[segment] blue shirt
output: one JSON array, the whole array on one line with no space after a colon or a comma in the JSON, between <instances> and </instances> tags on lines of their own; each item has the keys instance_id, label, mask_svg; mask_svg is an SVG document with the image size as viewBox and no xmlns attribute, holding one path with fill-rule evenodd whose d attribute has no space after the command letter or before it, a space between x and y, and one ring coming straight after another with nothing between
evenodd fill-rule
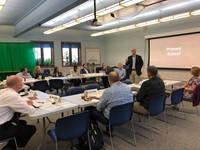
<instances>
[{"instance_id":1,"label":"blue shirt","mask_svg":"<svg viewBox=\"0 0 200 150\"><path fill-rule=\"evenodd\" d=\"M123 79L121 80L125 79L126 75L126 70L123 68L120 69L119 67L117 70L116 68L116 73L117 71L120 77L120 79Z\"/></svg>"},{"instance_id":2,"label":"blue shirt","mask_svg":"<svg viewBox=\"0 0 200 150\"><path fill-rule=\"evenodd\" d=\"M28 78L32 78L32 76L28 73L22 74L24 73L20 72L16 74L17 76L22 77L24 76Z\"/></svg>"},{"instance_id":3,"label":"blue shirt","mask_svg":"<svg viewBox=\"0 0 200 150\"><path fill-rule=\"evenodd\" d=\"M97 110L99 111L103 111L104 116L109 119L110 109L114 106L115 106L131 102L133 102L133 97L131 89L129 86L119 81L113 84L112 84L110 88L108 88L104 91L100 100L97 104Z\"/></svg>"}]
</instances>

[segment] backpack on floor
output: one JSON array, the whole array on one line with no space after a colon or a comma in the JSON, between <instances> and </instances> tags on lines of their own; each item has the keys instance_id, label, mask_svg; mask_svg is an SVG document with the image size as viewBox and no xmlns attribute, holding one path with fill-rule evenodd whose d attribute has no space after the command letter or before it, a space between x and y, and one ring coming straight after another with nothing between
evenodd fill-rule
<instances>
[{"instance_id":1,"label":"backpack on floor","mask_svg":"<svg viewBox=\"0 0 200 150\"><path fill-rule=\"evenodd\" d=\"M89 133L91 148L93 150L101 150L99 149L103 148L104 143L103 141L103 137L98 125L99 124L95 121L91 121L89 127ZM87 133L85 134L79 138L79 146L80 150L89 150L89 145Z\"/></svg>"}]
</instances>

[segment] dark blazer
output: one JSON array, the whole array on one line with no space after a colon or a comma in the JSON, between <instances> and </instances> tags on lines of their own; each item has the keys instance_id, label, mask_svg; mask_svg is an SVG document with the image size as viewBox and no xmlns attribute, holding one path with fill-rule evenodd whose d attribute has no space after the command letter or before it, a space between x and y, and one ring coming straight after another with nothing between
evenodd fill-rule
<instances>
[{"instance_id":1,"label":"dark blazer","mask_svg":"<svg viewBox=\"0 0 200 150\"><path fill-rule=\"evenodd\" d=\"M84 68L83 68L80 70L80 74L86 74L86 72ZM84 83L88 80L86 78L82 78L82 82ZM90 73L90 72L87 68L88 73Z\"/></svg>"},{"instance_id":2,"label":"dark blazer","mask_svg":"<svg viewBox=\"0 0 200 150\"><path fill-rule=\"evenodd\" d=\"M141 56L140 55L136 55L136 63L135 64L136 74L139 76L142 74L141 69L143 66L143 61ZM129 76L131 74L133 61L132 60L132 55L128 57L128 62L126 62L126 65L129 65Z\"/></svg>"},{"instance_id":3,"label":"dark blazer","mask_svg":"<svg viewBox=\"0 0 200 150\"><path fill-rule=\"evenodd\" d=\"M84 68L83 67L80 71L80 74L86 74L86 72ZM87 68L88 73L90 73L90 72Z\"/></svg>"},{"instance_id":4,"label":"dark blazer","mask_svg":"<svg viewBox=\"0 0 200 150\"><path fill-rule=\"evenodd\" d=\"M136 96L136 101L140 102L142 106L148 110L149 101L155 96L162 95L166 94L165 93L165 86L163 80L162 80L158 77L153 77L148 80L143 82L140 89L139 90Z\"/></svg>"}]
</instances>

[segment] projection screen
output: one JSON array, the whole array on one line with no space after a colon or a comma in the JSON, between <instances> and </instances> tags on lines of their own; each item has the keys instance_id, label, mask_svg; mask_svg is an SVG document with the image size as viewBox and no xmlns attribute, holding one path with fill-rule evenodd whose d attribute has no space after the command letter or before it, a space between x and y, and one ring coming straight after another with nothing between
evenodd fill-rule
<instances>
[{"instance_id":1,"label":"projection screen","mask_svg":"<svg viewBox=\"0 0 200 150\"><path fill-rule=\"evenodd\" d=\"M193 66L200 66L200 33L195 33L191 34L179 35L176 36L164 37L149 39L149 65L154 65L158 67L158 68L179 69L189 69Z\"/></svg>"}]
</instances>

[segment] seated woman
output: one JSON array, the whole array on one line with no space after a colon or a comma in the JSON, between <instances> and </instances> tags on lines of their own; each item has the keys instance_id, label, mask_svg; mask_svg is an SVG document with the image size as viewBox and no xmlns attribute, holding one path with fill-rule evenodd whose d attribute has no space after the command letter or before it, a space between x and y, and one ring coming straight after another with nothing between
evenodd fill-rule
<instances>
[{"instance_id":1,"label":"seated woman","mask_svg":"<svg viewBox=\"0 0 200 150\"><path fill-rule=\"evenodd\" d=\"M186 99L191 99L198 84L199 86L200 82L200 77L199 79L200 72L200 68L196 66L195 66L191 68L191 72L192 76L189 80L189 81L185 83L182 87L183 89L184 87L184 96L182 96Z\"/></svg>"},{"instance_id":2,"label":"seated woman","mask_svg":"<svg viewBox=\"0 0 200 150\"><path fill-rule=\"evenodd\" d=\"M55 77L62 77L62 75L63 77L62 72L60 72L58 67L54 67L54 71L52 76Z\"/></svg>"},{"instance_id":3,"label":"seated woman","mask_svg":"<svg viewBox=\"0 0 200 150\"><path fill-rule=\"evenodd\" d=\"M38 79L40 75L42 75L40 66L36 66L34 70L34 74L33 72L34 76L35 77L33 78Z\"/></svg>"},{"instance_id":4,"label":"seated woman","mask_svg":"<svg viewBox=\"0 0 200 150\"><path fill-rule=\"evenodd\" d=\"M78 70L78 66L76 65L74 65L72 70L70 70L70 76L71 74L74 78L75 77L80 75L80 71ZM70 82L75 86L79 86L81 82L81 79L71 79Z\"/></svg>"},{"instance_id":5,"label":"seated woman","mask_svg":"<svg viewBox=\"0 0 200 150\"><path fill-rule=\"evenodd\" d=\"M187 82L182 86L181 87L182 88L184 88L183 97L184 99L188 100L192 100L192 98L194 94L195 90L198 84L199 86L200 82L200 77L199 79L200 73L200 68L196 66L195 66L191 68L191 73L192 77L190 78L188 82ZM179 107L180 106L176 105L171 108L173 109L177 109L178 111ZM175 87L174 89L179 88L181 88L179 87Z\"/></svg>"}]
</instances>

